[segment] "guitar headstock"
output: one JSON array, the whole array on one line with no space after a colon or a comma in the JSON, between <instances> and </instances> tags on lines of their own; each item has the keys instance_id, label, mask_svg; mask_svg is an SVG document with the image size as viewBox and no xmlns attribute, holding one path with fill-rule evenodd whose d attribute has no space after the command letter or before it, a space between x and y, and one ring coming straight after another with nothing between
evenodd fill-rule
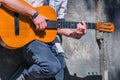
<instances>
[{"instance_id":1,"label":"guitar headstock","mask_svg":"<svg viewBox=\"0 0 120 80\"><path fill-rule=\"evenodd\" d=\"M96 25L96 29L99 31L104 32L114 32L114 24L110 22L98 22Z\"/></svg>"}]
</instances>

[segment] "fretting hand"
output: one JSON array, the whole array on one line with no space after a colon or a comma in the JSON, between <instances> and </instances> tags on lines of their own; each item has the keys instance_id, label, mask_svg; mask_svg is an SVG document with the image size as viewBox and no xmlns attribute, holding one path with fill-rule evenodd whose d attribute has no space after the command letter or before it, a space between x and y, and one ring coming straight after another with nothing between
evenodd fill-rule
<instances>
[{"instance_id":1,"label":"fretting hand","mask_svg":"<svg viewBox=\"0 0 120 80\"><path fill-rule=\"evenodd\" d=\"M72 33L71 32L71 37L78 39L80 39L85 33L86 35L87 30L86 29L86 25L85 21L82 21L82 23L78 23L77 25L77 29Z\"/></svg>"}]
</instances>

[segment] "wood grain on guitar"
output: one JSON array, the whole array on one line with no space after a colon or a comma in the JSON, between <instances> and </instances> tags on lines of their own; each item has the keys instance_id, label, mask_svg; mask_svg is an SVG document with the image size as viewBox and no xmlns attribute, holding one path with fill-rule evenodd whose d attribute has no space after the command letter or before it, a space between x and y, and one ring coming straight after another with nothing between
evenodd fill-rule
<instances>
[{"instance_id":1,"label":"wood grain on guitar","mask_svg":"<svg viewBox=\"0 0 120 80\"><path fill-rule=\"evenodd\" d=\"M53 41L55 39L57 32L57 28L76 28L76 24L79 22L62 21L57 21L56 13L55 13L54 9L49 6L43 6L35 8L34 9L38 11L41 14L48 18L47 25L48 23L47 29L46 27L45 31L36 30L34 25L32 21L28 17L21 14L19 14L16 16L14 12L9 10L3 6L1 6L0 11L0 33L1 41L0 41L3 46L9 49L16 49L22 47L30 42L34 40L40 40L40 41L48 43ZM114 24L112 23L101 22L99 23L85 23L87 24L87 28L90 29L94 29L104 32L114 32ZM25 1L24 3L26 4ZM17 31L17 35L16 33ZM19 24L16 24L17 23Z\"/></svg>"}]
</instances>

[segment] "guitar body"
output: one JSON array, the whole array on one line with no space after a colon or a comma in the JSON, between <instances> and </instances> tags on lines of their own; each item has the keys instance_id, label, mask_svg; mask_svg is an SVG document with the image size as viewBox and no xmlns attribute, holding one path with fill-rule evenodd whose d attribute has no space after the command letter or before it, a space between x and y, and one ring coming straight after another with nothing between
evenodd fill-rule
<instances>
[{"instance_id":1,"label":"guitar body","mask_svg":"<svg viewBox=\"0 0 120 80\"><path fill-rule=\"evenodd\" d=\"M53 41L55 39L57 32L57 28L55 29L47 29L44 31L42 31L36 30L34 25L31 19L27 16L25 16L21 14L19 14L19 34L17 35L16 36L15 31L14 12L10 10L9 10L3 6L0 9L0 30L1 44L5 47L11 49L16 49L21 47L25 45L34 40L39 40L47 43ZM56 19L56 14L53 8L52 8L48 6L40 6L42 7L33 8L41 14L48 18L48 20L56 20L57 18ZM24 2L24 4L28 5L28 4Z\"/></svg>"}]
</instances>

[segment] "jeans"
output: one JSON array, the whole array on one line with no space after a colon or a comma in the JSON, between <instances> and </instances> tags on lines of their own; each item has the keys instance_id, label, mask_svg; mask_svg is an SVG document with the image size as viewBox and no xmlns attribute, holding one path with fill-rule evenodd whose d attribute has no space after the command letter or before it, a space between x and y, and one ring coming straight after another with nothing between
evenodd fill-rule
<instances>
[{"instance_id":1,"label":"jeans","mask_svg":"<svg viewBox=\"0 0 120 80\"><path fill-rule=\"evenodd\" d=\"M54 49L52 49L52 46L54 45L49 45L39 41L36 40L32 42L27 45L23 48L24 50L23 49L24 53L23 51L24 54L23 54L25 58L30 65L30 67L28 69L24 70L23 74L26 80L32 80L40 78L48 78L55 77L56 79L57 80L63 80L63 76L65 64L63 53L57 54L56 53Z\"/></svg>"}]
</instances>

